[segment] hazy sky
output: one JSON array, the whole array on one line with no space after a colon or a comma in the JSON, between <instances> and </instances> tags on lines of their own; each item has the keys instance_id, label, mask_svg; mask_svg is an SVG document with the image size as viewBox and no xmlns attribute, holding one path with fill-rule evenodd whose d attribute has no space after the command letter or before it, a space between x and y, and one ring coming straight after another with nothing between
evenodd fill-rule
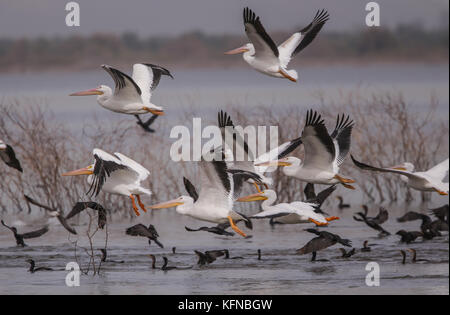
<instances>
[{"instance_id":1,"label":"hazy sky","mask_svg":"<svg viewBox=\"0 0 450 315\"><path fill-rule=\"evenodd\" d=\"M135 31L142 36L159 35L176 35L187 31L198 30L213 34L234 33L242 33L242 8L248 5L260 16L267 30L288 30L307 25L319 8L327 8L332 18L326 28L340 30L364 27L366 0L360 0L78 0L81 11L81 26L69 28L65 24L65 10L66 0L0 0L0 37L30 37L46 35L90 34L94 32L122 33L126 31ZM448 19L449 0L379 0L382 26L392 26L398 23L418 22L428 27L435 27L443 24L444 18Z\"/></svg>"}]
</instances>

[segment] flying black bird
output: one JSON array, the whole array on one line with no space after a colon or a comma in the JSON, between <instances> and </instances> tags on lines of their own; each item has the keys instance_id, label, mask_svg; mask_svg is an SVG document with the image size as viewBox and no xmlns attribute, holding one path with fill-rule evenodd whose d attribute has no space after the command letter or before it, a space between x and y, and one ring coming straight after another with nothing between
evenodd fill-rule
<instances>
[{"instance_id":1,"label":"flying black bird","mask_svg":"<svg viewBox=\"0 0 450 315\"><path fill-rule=\"evenodd\" d=\"M359 212L355 214L361 218L354 216L353 217L355 221L364 222L371 228L380 232L380 235L390 235L390 233L380 226L382 224L388 220L388 212L385 208L381 207L377 216L375 217L368 217L367 215L367 211L363 212Z\"/></svg>"},{"instance_id":2,"label":"flying black bird","mask_svg":"<svg viewBox=\"0 0 450 315\"><path fill-rule=\"evenodd\" d=\"M344 248L339 248L339 250L340 250L342 254L341 258L350 258L352 256L356 253L356 249L354 248L351 250L347 252Z\"/></svg>"},{"instance_id":3,"label":"flying black bird","mask_svg":"<svg viewBox=\"0 0 450 315\"><path fill-rule=\"evenodd\" d=\"M143 128L146 132L153 133L156 131L150 127L154 122L159 115L157 115L153 114L146 122L142 121L139 115L135 115L138 121L136 123Z\"/></svg>"},{"instance_id":4,"label":"flying black bird","mask_svg":"<svg viewBox=\"0 0 450 315\"><path fill-rule=\"evenodd\" d=\"M49 231L48 227L46 226L41 229L34 231L22 234L19 234L16 227L11 227L5 224L3 220L0 220L1 224L13 232L16 242L17 246L23 247L27 246L24 241L24 239L28 239L40 237Z\"/></svg>"},{"instance_id":5,"label":"flying black bird","mask_svg":"<svg viewBox=\"0 0 450 315\"><path fill-rule=\"evenodd\" d=\"M35 265L35 261L32 259L27 259L26 262L28 262L30 265L29 271L30 273L34 273L40 271L53 271L53 269L48 267L40 267L36 268Z\"/></svg>"},{"instance_id":6,"label":"flying black bird","mask_svg":"<svg viewBox=\"0 0 450 315\"><path fill-rule=\"evenodd\" d=\"M410 221L421 220L422 222L420 228L424 238L427 239L431 239L438 236L442 236L439 230L439 226L441 221L439 219L434 221L427 215L419 213L412 211L410 211L401 217L396 220L399 222L406 222Z\"/></svg>"},{"instance_id":7,"label":"flying black bird","mask_svg":"<svg viewBox=\"0 0 450 315\"><path fill-rule=\"evenodd\" d=\"M223 250L219 250L207 251L203 253L199 251L195 250L195 254L198 256L198 260L197 264L200 265L210 264L214 262L218 257L224 256L224 254L225 254Z\"/></svg>"},{"instance_id":8,"label":"flying black bird","mask_svg":"<svg viewBox=\"0 0 450 315\"><path fill-rule=\"evenodd\" d=\"M345 204L343 201L343 197L341 196L336 196L336 197L339 201L338 207L341 211L342 210L346 208L350 208L350 205L349 204Z\"/></svg>"},{"instance_id":9,"label":"flying black bird","mask_svg":"<svg viewBox=\"0 0 450 315\"><path fill-rule=\"evenodd\" d=\"M25 199L30 203L41 208L42 208L48 212L50 216L55 217L58 219L58 220L66 230L72 234L76 235L77 233L75 229L69 225L64 216L63 212L41 204L26 195L24 195Z\"/></svg>"},{"instance_id":10,"label":"flying black bird","mask_svg":"<svg viewBox=\"0 0 450 315\"><path fill-rule=\"evenodd\" d=\"M23 170L19 161L16 157L15 153L13 149L10 145L8 145L1 140L0 141L0 157L6 165L19 171L19 172L23 172Z\"/></svg>"},{"instance_id":11,"label":"flying black bird","mask_svg":"<svg viewBox=\"0 0 450 315\"><path fill-rule=\"evenodd\" d=\"M148 238L148 242L150 245L152 240L153 241L161 248L165 248L164 247L158 240L159 235L154 227L151 223L148 228L142 224L137 224L127 229L126 232L127 235L135 236L139 236Z\"/></svg>"},{"instance_id":12,"label":"flying black bird","mask_svg":"<svg viewBox=\"0 0 450 315\"><path fill-rule=\"evenodd\" d=\"M423 237L423 233L418 231L410 231L400 230L395 234L401 236L401 238L400 242L402 243L406 243L408 244L414 241L419 237Z\"/></svg>"},{"instance_id":13,"label":"flying black bird","mask_svg":"<svg viewBox=\"0 0 450 315\"><path fill-rule=\"evenodd\" d=\"M107 216L106 209L101 205L95 202L77 202L74 206L71 211L66 217L65 219L67 220L82 212L83 211L88 208L98 211L98 228L103 229L106 224L107 220Z\"/></svg>"},{"instance_id":14,"label":"flying black bird","mask_svg":"<svg viewBox=\"0 0 450 315\"><path fill-rule=\"evenodd\" d=\"M347 247L351 247L351 240L343 239L339 236L335 234L325 231L319 231L315 229L306 229L305 231L318 235L318 236L309 241L303 248L297 250L296 253L302 255L319 251L325 249L334 245L338 243L343 245Z\"/></svg>"}]
</instances>

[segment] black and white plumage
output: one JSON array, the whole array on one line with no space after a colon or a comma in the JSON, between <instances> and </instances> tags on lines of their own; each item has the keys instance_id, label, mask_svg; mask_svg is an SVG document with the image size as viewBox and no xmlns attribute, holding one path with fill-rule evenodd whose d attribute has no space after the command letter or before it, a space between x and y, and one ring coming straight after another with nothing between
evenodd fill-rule
<instances>
[{"instance_id":1,"label":"black and white plumage","mask_svg":"<svg viewBox=\"0 0 450 315\"><path fill-rule=\"evenodd\" d=\"M66 173L61 176L66 176L89 175L87 179L90 187L87 193L93 196L97 196L101 191L118 195L127 196L131 199L133 210L138 217L140 214L135 202L135 196L142 211L146 212L145 207L141 201L140 195L150 195L153 193L148 189L143 187L141 183L147 179L150 173L146 168L130 158L122 154L117 152L112 155L100 149L94 149L93 152L95 163L84 168Z\"/></svg>"},{"instance_id":2,"label":"black and white plumage","mask_svg":"<svg viewBox=\"0 0 450 315\"><path fill-rule=\"evenodd\" d=\"M336 217L326 217L318 211L319 207L319 204L308 202L296 201L289 203L284 203L274 204L277 198L276 192L272 190L265 190L260 193L253 194L248 196L239 198L238 201L243 202L248 202L260 200L264 202L261 205L262 211L252 216L251 218L260 219L269 218L274 225L274 221L285 224L311 223L311 222L319 226L325 226L329 224L327 222L340 219ZM318 201L316 197L315 201Z\"/></svg>"},{"instance_id":3,"label":"black and white plumage","mask_svg":"<svg viewBox=\"0 0 450 315\"><path fill-rule=\"evenodd\" d=\"M107 222L107 212L105 208L101 205L98 203L90 201L91 202L77 202L72 209L70 213L66 216L66 220L67 220L77 215L86 209L92 209L97 211L98 213L98 226L101 230L102 229L104 228Z\"/></svg>"},{"instance_id":4,"label":"black and white plumage","mask_svg":"<svg viewBox=\"0 0 450 315\"><path fill-rule=\"evenodd\" d=\"M24 241L26 239L36 238L41 236L43 235L49 231L48 226L46 226L38 230L33 231L21 234L19 234L17 228L15 227L9 226L2 220L1 219L1 224L5 227L9 229L14 235L16 242L17 246L23 247L27 246Z\"/></svg>"},{"instance_id":5,"label":"black and white plumage","mask_svg":"<svg viewBox=\"0 0 450 315\"><path fill-rule=\"evenodd\" d=\"M318 205L315 211L316 213L320 213L326 215L327 215L321 208L326 199L337 189L337 185L333 185L321 191L316 195L315 191L314 184L308 183L305 187L304 192L306 199L305 203L306 202L314 203Z\"/></svg>"},{"instance_id":6,"label":"black and white plumage","mask_svg":"<svg viewBox=\"0 0 450 315\"><path fill-rule=\"evenodd\" d=\"M359 212L355 214L357 215L353 217L355 221L362 222L363 222L368 226L371 228L380 232L380 235L390 235L390 233L384 229L381 225L387 221L389 217L389 213L388 212L385 208L381 207L380 207L378 215L375 217L371 218L367 216L367 213Z\"/></svg>"},{"instance_id":7,"label":"black and white plumage","mask_svg":"<svg viewBox=\"0 0 450 315\"><path fill-rule=\"evenodd\" d=\"M198 200L199 196L195 186L190 182L187 178L183 177L183 181L185 188L189 195L190 196L193 198L194 202L196 202Z\"/></svg>"},{"instance_id":8,"label":"black and white plumage","mask_svg":"<svg viewBox=\"0 0 450 315\"><path fill-rule=\"evenodd\" d=\"M17 158L15 152L11 146L5 143L1 140L0 141L0 157L2 160L6 165L19 171L19 172L23 172L20 161Z\"/></svg>"},{"instance_id":9,"label":"black and white plumage","mask_svg":"<svg viewBox=\"0 0 450 315\"><path fill-rule=\"evenodd\" d=\"M364 170L395 174L400 175L400 179L406 182L410 188L420 191L436 192L441 195L448 195L449 189L449 182L443 182L449 171L449 160L448 158L444 161L426 171L420 172L414 172L415 167L412 163L406 162L400 165L386 168L384 167L375 167L361 162L357 160L352 156L351 157L354 163L357 167Z\"/></svg>"},{"instance_id":10,"label":"black and white plumage","mask_svg":"<svg viewBox=\"0 0 450 315\"><path fill-rule=\"evenodd\" d=\"M133 65L133 73L131 77L117 69L106 65L100 66L113 78L115 85L114 93L109 86L101 85L94 89L71 94L71 96L75 96L98 95L97 102L103 107L112 111L120 113L137 115L142 114L151 113L155 115L163 115L163 108L151 103L151 98L152 92L158 85L162 75L166 75L173 78L170 72L163 67L151 64L140 63Z\"/></svg>"},{"instance_id":11,"label":"black and white plumage","mask_svg":"<svg viewBox=\"0 0 450 315\"><path fill-rule=\"evenodd\" d=\"M160 248L164 248L163 244L161 244L158 240L159 235L154 226L154 225L150 224L148 228L144 225L142 224L138 224L131 227L126 230L126 234L132 236L137 236L144 237L148 238L148 242L150 245L153 240Z\"/></svg>"},{"instance_id":12,"label":"black and white plumage","mask_svg":"<svg viewBox=\"0 0 450 315\"><path fill-rule=\"evenodd\" d=\"M262 163L255 164L258 166L282 166L284 174L308 183L329 185L340 184L349 189L354 189L354 187L348 184L354 183L354 180L348 179L339 174L339 169L349 152L351 139L351 133L355 123L348 116L342 115L338 115L336 126L333 132L329 134L322 117L317 111L309 110L306 116L305 126L299 140L303 143L305 152L303 161L295 157L291 156L276 160Z\"/></svg>"},{"instance_id":13,"label":"black and white plumage","mask_svg":"<svg viewBox=\"0 0 450 315\"><path fill-rule=\"evenodd\" d=\"M332 246L338 243L343 245L347 247L351 247L351 241L347 239L343 239L338 235L325 231L319 231L315 229L306 229L306 231L317 235L317 236L308 242L305 246L300 249L296 251L297 254L302 255L322 250Z\"/></svg>"},{"instance_id":14,"label":"black and white plumage","mask_svg":"<svg viewBox=\"0 0 450 315\"><path fill-rule=\"evenodd\" d=\"M199 220L220 224L229 223L233 230L245 238L246 234L239 229L234 223L242 220L248 223L248 220L244 216L233 210L234 201L242 186L245 181L252 179L259 183L261 180L260 176L254 173L243 170L233 169L229 169L227 164L224 160L224 154L221 150L217 150L206 153L199 163L201 189L196 202L192 196L182 196L176 199L158 204L151 207L153 209L163 209L172 207L176 207L176 211L180 214L186 215Z\"/></svg>"},{"instance_id":15,"label":"black and white plumage","mask_svg":"<svg viewBox=\"0 0 450 315\"><path fill-rule=\"evenodd\" d=\"M323 10L319 10L310 24L301 30L295 33L280 45L278 47L267 33L262 24L260 18L248 7L243 10L243 19L246 35L251 42L243 46L225 53L226 54L234 54L243 53L243 58L251 67L260 72L267 75L279 78L285 78L296 83L299 74L294 70L288 70L287 67L292 57L296 55L310 44L315 38L329 18L327 11Z\"/></svg>"},{"instance_id":16,"label":"black and white plumage","mask_svg":"<svg viewBox=\"0 0 450 315\"><path fill-rule=\"evenodd\" d=\"M256 164L282 158L296 149L301 143L300 139L295 139L285 143L270 151L257 157L245 140L244 135L239 133L232 120L229 114L221 110L218 114L218 125L221 131L223 145L226 159L229 164L229 169L237 169L255 173L261 177L260 182L264 185L266 189L272 184L272 179L263 175L268 168L262 167L257 167ZM254 184L259 192L261 191L253 179L248 179L249 182Z\"/></svg>"},{"instance_id":17,"label":"black and white plumage","mask_svg":"<svg viewBox=\"0 0 450 315\"><path fill-rule=\"evenodd\" d=\"M330 196L332 192L336 190L336 186L334 185L327 188L320 192L316 196L314 185L309 183L305 187L304 192L306 200L305 199L304 203L313 204L314 208L313 212L321 216L318 218L325 218L325 221L318 220L311 218L324 224L322 225L327 225L327 222L334 220L339 219L338 217L325 217L329 215L321 209L322 205L326 199ZM282 216L274 217L270 219L270 223L272 226L276 224L292 224L305 223L297 214L292 213ZM318 225L317 223L312 221ZM296 205L296 203L293 204Z\"/></svg>"},{"instance_id":18,"label":"black and white plumage","mask_svg":"<svg viewBox=\"0 0 450 315\"><path fill-rule=\"evenodd\" d=\"M56 217L61 224L68 232L72 234L77 235L77 233L75 229L68 223L66 217L65 219L63 211L44 205L38 202L30 197L26 195L24 195L25 198L27 202L43 209L52 217Z\"/></svg>"},{"instance_id":19,"label":"black and white plumage","mask_svg":"<svg viewBox=\"0 0 450 315\"><path fill-rule=\"evenodd\" d=\"M230 227L229 222L225 222L213 227L206 227L206 226L195 229L187 227L185 227L186 231L191 232L203 231L208 232L219 235L228 236L233 236L234 233L225 230ZM195 187L187 178L183 177L184 186L190 197L192 197L195 203L198 199L198 193ZM249 229L252 229L252 224L251 220L244 215L240 214L245 220L244 221L246 225ZM239 223L239 220L235 221Z\"/></svg>"}]
</instances>

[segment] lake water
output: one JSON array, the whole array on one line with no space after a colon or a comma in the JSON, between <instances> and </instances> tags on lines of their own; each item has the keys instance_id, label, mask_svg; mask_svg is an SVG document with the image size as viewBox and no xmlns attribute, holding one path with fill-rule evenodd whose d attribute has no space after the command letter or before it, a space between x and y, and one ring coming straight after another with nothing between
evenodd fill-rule
<instances>
[{"instance_id":1,"label":"lake water","mask_svg":"<svg viewBox=\"0 0 450 315\"><path fill-rule=\"evenodd\" d=\"M360 210L359 204L353 204L353 208L342 212L332 205L325 210L331 214L340 216L341 220L333 222L327 230L353 240L353 246L359 249L366 238L372 245L372 253L358 253L350 259L341 259L338 245L318 253L318 257L331 262L310 262L310 256L297 256L294 252L314 236L302 230L311 225L277 226L273 230L266 221L256 221L250 239L218 236L204 232L188 233L183 226L198 227L203 223L179 215L172 209L144 215L127 221L116 219L109 226L109 259L124 260L124 264L108 263L103 265L100 276L82 276L80 288L65 287L65 264L75 260L73 241L78 239L81 246L86 246L85 226L75 226L81 236L69 240L66 232L57 224L51 225L51 231L41 238L28 240L29 248L16 248L11 232L0 227L0 294L337 294L449 294L448 235L425 242L420 241L410 245L399 244L399 238L395 235L380 239L376 233L361 223L353 221L352 213ZM300 70L300 82L296 84L263 76L248 69L206 70L172 70L176 80L163 78L152 100L156 104L164 106L167 113L164 119L183 116L183 108L194 108L198 115L215 117L217 110L230 104L237 104L243 108L262 105L310 107L317 103L317 93L322 92L330 99L356 89L365 94L376 92L402 92L407 102L416 108L428 104L431 93L439 100L439 111L448 117L449 95L448 65L378 65L374 66L347 66L313 67ZM82 122L89 122L94 116L109 124L122 119L122 115L111 113L99 107L93 97L67 97L70 92L96 87L100 84L112 84L112 80L101 69L91 72L0 75L0 96L10 99L17 97L36 105L44 103L54 112L57 121L66 122L75 132ZM383 226L393 234L400 229L419 230L419 222L397 223L395 219L408 210L427 212L427 208L436 207L448 202L448 198L434 198L433 204L390 207L390 220ZM125 236L125 228L138 223L155 224L165 248L161 249L143 239ZM208 266L198 268L193 250L207 250L228 248L233 256L242 256L243 259L220 259ZM168 256L171 265L194 268L166 272L151 269L150 253L157 255L158 267L162 262L162 256ZM368 262L377 262L380 267L380 287L368 287L365 282ZM19 231L28 231L41 226L29 218L1 213L2 219L17 224L28 222L27 226L19 226ZM427 258L430 262L401 264L400 249L417 248L419 258ZM38 266L50 266L58 271L28 274L26 259L31 257L36 260ZM105 232L101 231L95 238L95 248L104 247ZM256 249L262 249L262 261L256 259ZM173 246L177 247L176 254L170 253ZM371 215L378 209L372 204Z\"/></svg>"},{"instance_id":2,"label":"lake water","mask_svg":"<svg viewBox=\"0 0 450 315\"><path fill-rule=\"evenodd\" d=\"M335 209L325 208L330 214L340 216L342 220L334 221L327 230L352 240L353 246L359 250L356 255L348 259L342 259L337 245L318 253L318 259L326 259L330 262L310 262L310 255L297 256L294 251L302 246L314 236L302 230L312 225L288 225L271 228L267 221L256 221L252 232L245 229L253 238L216 236L206 232L186 232L183 226L200 227L202 223L176 214L174 210L143 215L138 219L128 222L115 222L109 226L109 259L124 262L103 264L100 276L81 276L81 287L70 288L65 285L65 264L75 260L74 245L69 242L67 233L57 224L51 226L50 232L38 239L28 240L28 248L16 248L12 234L4 228L0 229L0 294L213 294L449 294L449 274L448 235L424 242L420 239L411 245L399 244L399 238L395 235L380 239L377 234L362 223L353 221L352 214L360 209L355 204L352 209L342 211ZM150 246L145 239L125 235L125 229L137 223L155 224L165 248L161 249L154 244ZM199 267L194 250L226 249L230 250L231 257L240 256L244 259L229 259L219 258L210 265ZM393 234L400 229L418 230L420 222L401 224L394 220L406 211L390 208L390 220L382 226ZM380 287L367 287L366 282L366 265L371 262L379 263L380 270ZM151 260L147 254L157 255L157 267L162 266L162 256L168 257L170 266L189 267L193 269L164 271L151 269ZM402 265L399 249L416 248L419 260L428 258L429 262L412 264L409 252L407 264ZM57 271L29 274L26 258L33 258L39 266L51 267ZM105 232L101 231L95 238L95 249L104 247ZM365 254L359 251L364 240L369 240L372 251ZM79 246L87 246L86 236L71 237L71 241L79 239ZM87 226L75 226L81 236ZM257 248L262 250L262 260L257 260ZM33 227L20 227L25 232ZM377 210L372 207L371 214L375 215ZM101 253L97 249L97 263ZM176 254L170 249L175 246Z\"/></svg>"}]
</instances>

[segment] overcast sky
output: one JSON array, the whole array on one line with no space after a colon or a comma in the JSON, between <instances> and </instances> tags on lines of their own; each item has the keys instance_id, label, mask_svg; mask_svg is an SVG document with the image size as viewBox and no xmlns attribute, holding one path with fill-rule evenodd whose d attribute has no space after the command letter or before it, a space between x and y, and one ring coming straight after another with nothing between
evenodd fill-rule
<instances>
[{"instance_id":1,"label":"overcast sky","mask_svg":"<svg viewBox=\"0 0 450 315\"><path fill-rule=\"evenodd\" d=\"M364 27L365 15L365 4L370 1L360 0L78 0L81 11L81 26L69 28L65 24L65 10L66 0L0 0L0 37L32 37L46 35L90 34L94 32L121 33L128 31L137 32L140 36L167 35L175 35L194 30L200 30L211 34L242 33L242 8L247 5L260 15L267 30L291 30L308 24L317 10L322 7L328 9L331 19L327 25L327 29L344 30ZM379 0L382 26L394 26L399 23L417 22L427 27L435 27L443 24L444 18L448 19L449 0Z\"/></svg>"}]
</instances>

